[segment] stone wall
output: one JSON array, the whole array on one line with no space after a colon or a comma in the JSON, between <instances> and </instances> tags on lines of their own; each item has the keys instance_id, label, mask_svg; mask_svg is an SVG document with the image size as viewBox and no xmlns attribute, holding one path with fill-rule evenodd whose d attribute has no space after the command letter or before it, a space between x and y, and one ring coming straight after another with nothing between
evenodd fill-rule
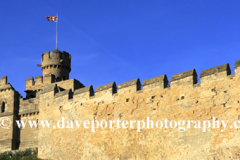
<instances>
[{"instance_id":1,"label":"stone wall","mask_svg":"<svg viewBox=\"0 0 240 160\"><path fill-rule=\"evenodd\" d=\"M145 80L142 84L139 78L118 85L114 82L98 87L94 91L92 86L85 87L82 83L74 79L60 81L56 81L55 75L36 76L35 80L31 77L26 80L26 86L27 98L21 98L19 93L15 91L11 84L7 83L7 77L1 77L0 84L0 118L7 117L13 122L17 120L52 120L51 124L56 126L56 122L65 118L65 126L67 121L71 121L98 120L115 121L119 119L123 121L143 120L147 123L147 117L154 122L158 120L164 121L165 119L178 121L181 120L208 120L212 121L214 116L218 120L228 120L228 127L222 132L223 126L219 129L208 129L204 133L202 128L198 129L194 129L194 124L191 124L191 129L185 126L186 132L179 132L177 128L143 128L139 133L135 123L131 129L128 124L128 128L118 128L114 123L112 129L106 128L107 129L97 128L93 133L90 126L88 129L82 127L78 128L74 125L75 128L63 129L54 127L46 128L42 128L41 125L36 128L32 128L28 125L23 130L12 124L9 129L0 129L0 152L18 149L34 148L38 147L39 151L39 158L50 159L153 159L234 159L239 158L240 146L239 138L240 136L239 129L229 127L232 122L240 119L240 61L236 61L235 66L235 74L232 74L228 64L219 66L202 71L200 75L200 82L197 81L198 77L195 69L173 75L169 81L166 75L159 76L151 79Z\"/></svg>"},{"instance_id":2,"label":"stone wall","mask_svg":"<svg viewBox=\"0 0 240 160\"><path fill-rule=\"evenodd\" d=\"M31 92L35 91L36 95L32 97L28 96L30 97L27 96L27 98L35 98L37 93L42 90L44 86L54 83L57 83L59 87L64 88L72 89L74 91L76 89L78 89L84 87L84 85L82 83L75 79L66 80L57 82L55 81L55 77L54 75L50 75L43 78L42 76L36 76L35 78L35 82L33 77L30 77L26 79L26 92Z\"/></svg>"},{"instance_id":3,"label":"stone wall","mask_svg":"<svg viewBox=\"0 0 240 160\"><path fill-rule=\"evenodd\" d=\"M0 84L0 119L2 119L3 117L6 127L9 123L10 127L8 128L0 128L0 150L1 152L5 151L9 151L13 149L17 149L18 147L19 142L18 129L16 125L12 125L14 124L9 122L13 122L18 119L17 113L18 113L19 102L20 94L16 91L14 89L11 84L7 83L7 77L5 76L3 77L1 77ZM9 119L10 121L6 120ZM2 124L2 120L1 121Z\"/></svg>"},{"instance_id":4,"label":"stone wall","mask_svg":"<svg viewBox=\"0 0 240 160\"><path fill-rule=\"evenodd\" d=\"M195 70L191 70L172 76L170 80L170 86L166 75L164 75L144 81L142 90L139 78L125 83L119 84L117 89L115 82L102 86L96 88L95 95L92 86L78 89L73 92L69 90L60 91L57 84L53 84L43 89L39 95L39 120L52 120L51 124L55 124L65 116L65 121L84 120L121 120L142 120L146 121L147 116L154 121L167 119L176 121L183 120L212 120L214 116L219 120L228 120L229 124L234 121L240 119L240 89L240 60L235 63L235 74L232 75L228 64L215 67L201 72L201 82L197 83L197 74ZM195 159L223 159L236 158L240 150L239 134L239 129L227 128L221 133L222 125L220 129L208 129L204 133L202 129L186 128L186 132L179 132L177 128L173 129L169 128L145 128L137 132L137 127L124 129L113 125L113 129L105 128L107 129L97 128L94 132L81 126L80 128L61 129L52 127L48 128L39 127L38 131L38 141L39 158L54 159L142 159L146 160L159 159L186 159L190 160Z\"/></svg>"},{"instance_id":5,"label":"stone wall","mask_svg":"<svg viewBox=\"0 0 240 160\"><path fill-rule=\"evenodd\" d=\"M29 120L33 121L37 121L38 120L39 110L39 100L38 93L36 98L23 99L23 98L20 99L19 116L20 120L25 122ZM37 148L38 146L38 128L32 127L34 128L30 128L29 124L28 126L27 124L25 128L21 127L20 130L20 142L19 149L22 150L29 148Z\"/></svg>"},{"instance_id":6,"label":"stone wall","mask_svg":"<svg viewBox=\"0 0 240 160\"><path fill-rule=\"evenodd\" d=\"M31 91L36 91L36 95L32 99L30 96L26 98L21 98L20 101L19 110L19 114L20 120L24 121L25 122L30 120L31 121L37 121L39 116L39 91L43 90L44 87L48 89L49 87L48 84L44 84L44 83L41 76L37 76L36 78L35 76L35 82L32 77L27 79L26 82L26 90ZM32 128L31 129L29 125L26 125L26 127L20 129L20 144L19 149L24 150L22 149L31 148L37 148L38 146L38 128ZM64 94L61 93L64 93L71 90L71 91L75 91L77 89L84 87L84 85L78 81L74 79L69 79L71 80L67 80L58 82L51 82L49 85L53 85L57 84L58 85L57 92L59 92L59 95L55 95L60 97Z\"/></svg>"}]
</instances>

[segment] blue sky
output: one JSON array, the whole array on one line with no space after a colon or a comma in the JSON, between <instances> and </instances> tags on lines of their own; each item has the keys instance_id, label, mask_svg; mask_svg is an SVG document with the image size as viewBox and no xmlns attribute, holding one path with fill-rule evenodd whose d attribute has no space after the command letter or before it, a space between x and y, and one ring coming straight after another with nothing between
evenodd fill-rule
<instances>
[{"instance_id":1,"label":"blue sky","mask_svg":"<svg viewBox=\"0 0 240 160\"><path fill-rule=\"evenodd\" d=\"M159 0L140 0L136 1L130 0L84 0L59 1L43 0L35 1L31 0L17 1L4 1L2 0L0 4L0 17L1 21L0 30L0 52L1 56L0 61L0 76L8 75L8 80L13 86L17 90L25 97L25 82L26 78L42 75L40 68L35 65L42 63L40 58L42 53L46 51L55 49L56 23L46 21L45 16L56 15L57 11L59 12L59 50L69 52L72 56L72 70L70 74L70 78L75 78L87 86L92 84L94 88L115 81L117 84L137 78L142 82L147 79L166 74L169 80L172 75L192 69L196 69L199 77L202 70L224 64L228 62L233 70L235 61L240 59L240 1L236 0L225 1L221 0L203 0L199 1L181 0L171 0L167 1Z\"/></svg>"}]
</instances>

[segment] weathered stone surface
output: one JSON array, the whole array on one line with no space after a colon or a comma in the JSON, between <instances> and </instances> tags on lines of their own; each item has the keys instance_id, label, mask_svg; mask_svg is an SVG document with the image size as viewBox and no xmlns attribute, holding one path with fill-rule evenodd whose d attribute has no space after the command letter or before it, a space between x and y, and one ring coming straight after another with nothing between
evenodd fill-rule
<instances>
[{"instance_id":1,"label":"weathered stone surface","mask_svg":"<svg viewBox=\"0 0 240 160\"><path fill-rule=\"evenodd\" d=\"M70 54L64 51L62 52L58 50L53 50L52 52L48 51L42 54L42 60L41 69L43 73L43 77L47 76L47 75L51 74L55 75L56 79L56 81L67 80L69 79L69 74L71 70L71 58Z\"/></svg>"},{"instance_id":2,"label":"weathered stone surface","mask_svg":"<svg viewBox=\"0 0 240 160\"><path fill-rule=\"evenodd\" d=\"M141 85L140 82L139 78L129 81L119 84L118 89L120 89L134 85Z\"/></svg>"},{"instance_id":3,"label":"weathered stone surface","mask_svg":"<svg viewBox=\"0 0 240 160\"><path fill-rule=\"evenodd\" d=\"M202 159L206 160L215 159L236 159L240 151L240 134L239 129L230 127L235 121L240 119L239 109L240 111L240 81L239 60L235 65L235 74L230 75L230 69L228 64L223 65L205 70L201 72L201 79L200 83L196 84L197 74L194 69L171 76L171 85L169 87L167 77L168 76L164 75L143 81L143 87L141 90L141 81L137 79L119 84L118 89L115 82L110 83L96 88L95 95L92 86L84 87L84 85L75 79L57 79L58 75L65 75L70 73L69 68L63 67L71 64L65 60L70 60L71 56L67 53L58 51L51 52L45 52L42 56L42 61L46 61L43 70L45 76L35 77L35 83L32 77L26 80L26 98L21 98L19 93L13 89L0 90L0 118L7 117L13 122L17 120L31 121L50 120L52 125L49 128L40 126L32 128L28 125L24 128L18 129L14 124L8 130L0 129L0 152L7 151L14 149L38 148L38 154L39 158L48 159L80 159L84 160L93 159L129 159L150 160L155 159L170 160L187 159L185 160ZM137 131L136 122L131 129L129 123L127 128L119 127L115 123L112 128L95 128L94 132L90 128L84 128L83 125L66 128L58 128L56 124L63 116L66 122L71 122L89 120L90 122L95 121L114 121L121 120L132 121L143 120L147 123L147 116L151 120L138 133ZM151 127L151 121L163 121L167 119L170 121L190 120L201 121L207 120L212 121L214 116L219 120L228 120L229 127L223 128L224 127L207 129L205 133L201 128L194 128L194 124L190 124L191 128L186 125L182 126L178 123L176 128L168 126L163 128ZM0 83L0 88L7 88L12 85L7 83L7 77L2 77ZM47 71L52 71L57 75L52 74L47 74ZM54 64L58 65L57 62L61 68L54 68ZM181 132L179 127L184 127L185 131ZM55 73L58 71L62 73Z\"/></svg>"},{"instance_id":4,"label":"weathered stone surface","mask_svg":"<svg viewBox=\"0 0 240 160\"><path fill-rule=\"evenodd\" d=\"M177 74L173 75L171 78L170 82L171 82L182 79L188 77L193 76L194 79L197 79L197 74L195 70L196 69L193 69L191 70Z\"/></svg>"},{"instance_id":5,"label":"weathered stone surface","mask_svg":"<svg viewBox=\"0 0 240 160\"><path fill-rule=\"evenodd\" d=\"M94 91L92 85L89 86L75 90L74 95L85 93L85 92L89 92L89 96L93 96L94 95Z\"/></svg>"},{"instance_id":6,"label":"weathered stone surface","mask_svg":"<svg viewBox=\"0 0 240 160\"><path fill-rule=\"evenodd\" d=\"M52 84L50 85L44 86L43 90L39 93L43 94L49 92L55 91L53 92L57 93L57 85L56 84Z\"/></svg>"},{"instance_id":7,"label":"weathered stone surface","mask_svg":"<svg viewBox=\"0 0 240 160\"><path fill-rule=\"evenodd\" d=\"M231 71L228 63L223 65L222 65L208 69L201 71L200 79L201 77L202 79L202 77L217 73L225 71L226 73L227 71L227 75L231 74Z\"/></svg>"},{"instance_id":8,"label":"weathered stone surface","mask_svg":"<svg viewBox=\"0 0 240 160\"><path fill-rule=\"evenodd\" d=\"M37 76L36 75L35 80L38 79L42 79L44 77L42 76Z\"/></svg>"},{"instance_id":9,"label":"weathered stone surface","mask_svg":"<svg viewBox=\"0 0 240 160\"><path fill-rule=\"evenodd\" d=\"M9 116L10 115L14 115L14 112L2 112L4 113L0 113L0 117Z\"/></svg>"},{"instance_id":10,"label":"weathered stone surface","mask_svg":"<svg viewBox=\"0 0 240 160\"><path fill-rule=\"evenodd\" d=\"M133 90L129 92L119 92L110 96L103 91L101 97L92 97L88 96L81 98L76 93L71 100L64 99L61 103L52 99L44 99L44 97L52 97L50 92L41 99L47 101L46 103L52 103L50 110L40 103L40 111L46 113L40 115L40 119L46 119L50 116L54 124L63 117L70 117L66 120L99 120L115 120L119 119L128 121L133 120L146 120L147 117L154 121L160 120L164 121L167 117L170 120L211 120L213 116L219 119L232 121L238 119L239 115L236 111L240 106L237 100L240 99L238 88L240 80L240 75L225 77L211 77L207 84L201 85L201 83L190 86L186 83L179 84L179 88L153 88L139 91ZM234 156L240 149L236 142L240 135L236 130L226 129L223 133L218 129L210 129L204 132L200 129L189 129L185 126L186 132L179 132L178 128L174 129L148 128L141 129L138 133L136 127L127 129L115 127L112 129L107 128L105 129L97 128L94 133L89 129L80 128L64 129L51 128L47 129L39 128L39 158L67 159L70 156L68 147L73 147L77 152L71 152L71 158L76 159L116 159L138 157L133 159L208 159L213 157L216 159L226 159L230 156ZM162 83L164 78L150 81L156 84L160 79ZM66 135L62 141L58 141L62 135ZM61 105L62 109L61 112L57 107ZM192 71L190 76L183 78L193 77ZM136 81L131 84L136 87ZM234 136L228 136L231 132ZM126 85L126 89L131 85ZM89 89L79 89L88 91ZM183 79L179 79L174 81L175 82ZM54 112L56 114L49 114ZM218 137L224 137L223 139Z\"/></svg>"},{"instance_id":11,"label":"weathered stone surface","mask_svg":"<svg viewBox=\"0 0 240 160\"><path fill-rule=\"evenodd\" d=\"M30 77L26 79L26 81L33 80L35 79L32 77Z\"/></svg>"},{"instance_id":12,"label":"weathered stone surface","mask_svg":"<svg viewBox=\"0 0 240 160\"><path fill-rule=\"evenodd\" d=\"M2 76L0 81L0 85L8 84L7 83L7 76Z\"/></svg>"},{"instance_id":13,"label":"weathered stone surface","mask_svg":"<svg viewBox=\"0 0 240 160\"><path fill-rule=\"evenodd\" d=\"M116 88L117 90L116 83L114 82L101 86L97 87L95 91L95 93L98 92L109 89L112 89L114 94L115 92L116 94Z\"/></svg>"},{"instance_id":14,"label":"weathered stone surface","mask_svg":"<svg viewBox=\"0 0 240 160\"><path fill-rule=\"evenodd\" d=\"M160 76L146 80L143 82L143 86L149 85L155 83L159 82L164 83L165 88L168 84L168 80L166 75L161 75L163 76Z\"/></svg>"},{"instance_id":15,"label":"weathered stone surface","mask_svg":"<svg viewBox=\"0 0 240 160\"><path fill-rule=\"evenodd\" d=\"M0 90L13 89L12 85L10 84L7 84L0 86Z\"/></svg>"},{"instance_id":16,"label":"weathered stone surface","mask_svg":"<svg viewBox=\"0 0 240 160\"><path fill-rule=\"evenodd\" d=\"M235 66L234 67L236 68L240 66L240 60L239 60L235 62Z\"/></svg>"},{"instance_id":17,"label":"weathered stone surface","mask_svg":"<svg viewBox=\"0 0 240 160\"><path fill-rule=\"evenodd\" d=\"M55 98L65 96L63 95L68 95L72 92L70 88L69 90L62 91L55 94Z\"/></svg>"},{"instance_id":18,"label":"weathered stone surface","mask_svg":"<svg viewBox=\"0 0 240 160\"><path fill-rule=\"evenodd\" d=\"M7 151L9 151L13 149L17 149L19 143L18 136L18 131L19 129L14 125L10 125L11 124L10 121L13 122L17 120L18 119L17 112L18 114L19 102L20 94L16 91L14 89L11 84L7 83L7 77L5 76L6 77L1 77L0 90L0 152ZM3 121L8 125L9 123L9 128L2 128L3 125L2 120L8 118L8 120L7 121Z\"/></svg>"}]
</instances>

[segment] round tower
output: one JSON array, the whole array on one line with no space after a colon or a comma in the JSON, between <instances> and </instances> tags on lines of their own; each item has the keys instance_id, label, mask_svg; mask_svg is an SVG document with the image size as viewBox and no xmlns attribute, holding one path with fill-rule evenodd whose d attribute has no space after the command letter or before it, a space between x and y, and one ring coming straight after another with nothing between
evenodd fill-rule
<instances>
[{"instance_id":1,"label":"round tower","mask_svg":"<svg viewBox=\"0 0 240 160\"><path fill-rule=\"evenodd\" d=\"M61 80L65 80L69 79L69 74L71 70L71 55L65 51L53 50L52 52L48 51L42 54L41 59L41 69L43 73L43 77L44 77L50 74L54 75L57 81Z\"/></svg>"}]
</instances>

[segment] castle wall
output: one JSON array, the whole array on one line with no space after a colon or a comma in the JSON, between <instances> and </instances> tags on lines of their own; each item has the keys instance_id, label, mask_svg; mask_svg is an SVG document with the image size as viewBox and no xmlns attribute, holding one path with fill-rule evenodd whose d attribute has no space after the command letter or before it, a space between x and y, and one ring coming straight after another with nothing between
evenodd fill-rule
<instances>
[{"instance_id":1,"label":"castle wall","mask_svg":"<svg viewBox=\"0 0 240 160\"><path fill-rule=\"evenodd\" d=\"M48 89L50 84L58 84L55 92L59 92L54 96L58 97L62 97L65 93L69 94L69 98L72 97L72 93L77 89L85 87L84 85L78 81L74 79L69 79L69 73L71 70L71 55L65 51L61 52L57 50L53 50L55 51L49 52L49 51L42 54L41 60L41 69L43 73L43 76L36 76L35 79L32 77L26 79L26 98L22 98L18 92L14 90L11 84L7 83L7 77L1 77L0 84L0 124L2 118L9 118L14 125L12 125L7 129L0 129L0 152L1 152L19 149L23 150L29 148L34 148L38 147L38 128L34 126L31 128L29 125L29 121L38 121L39 117L39 94L43 89L44 87ZM25 123L27 122L25 127L18 128L15 120L20 120ZM5 107L1 107L4 101Z\"/></svg>"},{"instance_id":2,"label":"castle wall","mask_svg":"<svg viewBox=\"0 0 240 160\"><path fill-rule=\"evenodd\" d=\"M31 129L29 125L25 125L27 126L23 129L22 127L20 130L20 142L19 149L22 150L30 148L37 148L38 146L38 128L35 128L34 125ZM20 115L20 119L23 121L27 121L31 120L33 122L38 120L38 116L39 112L33 112L35 113L23 114L25 115Z\"/></svg>"},{"instance_id":3,"label":"castle wall","mask_svg":"<svg viewBox=\"0 0 240 160\"><path fill-rule=\"evenodd\" d=\"M44 87L48 88L48 84L44 84L43 79L49 78L55 78L53 77L44 77L40 76L36 76L38 77L35 77L35 82L32 77L27 79L26 82L26 90L33 91L38 91L35 98L27 98L23 99L23 98L20 99L19 112L20 120L25 121L23 122L30 121L37 121L39 118L39 91L43 90ZM26 127L20 129L20 144L19 149L23 150L27 148L37 148L38 146L38 128L33 127L31 128L27 123ZM75 91L75 90L83 87L83 85L78 81L74 79L69 79L71 80L67 80L58 82L49 83L49 85L53 85L57 84L58 86L57 90L58 92L62 91L59 96L61 97L62 93L71 91Z\"/></svg>"},{"instance_id":4,"label":"castle wall","mask_svg":"<svg viewBox=\"0 0 240 160\"><path fill-rule=\"evenodd\" d=\"M77 80L75 79L69 79L71 80L66 80L58 82L55 83L59 86L57 87L59 87L63 89L72 89L70 90L75 91L77 89L84 87L84 85Z\"/></svg>"},{"instance_id":5,"label":"castle wall","mask_svg":"<svg viewBox=\"0 0 240 160\"><path fill-rule=\"evenodd\" d=\"M72 89L73 91L80 88L84 87L84 85L77 80L75 79L66 80L57 82L55 81L55 77L52 75L50 75L43 78L42 76L36 76L34 81L33 77L27 78L26 81L26 91L34 91L38 92L43 90L44 86L54 83L57 83L59 87L61 87L63 89Z\"/></svg>"},{"instance_id":6,"label":"castle wall","mask_svg":"<svg viewBox=\"0 0 240 160\"><path fill-rule=\"evenodd\" d=\"M19 113L20 120L25 122L28 121L36 121L38 120L39 110L39 100L38 93L36 98L24 99L21 98L20 100ZM28 123L27 123L26 127L23 128L22 126L20 129L20 142L19 149L22 150L29 148L37 148L38 146L38 128L35 128L33 125L32 129Z\"/></svg>"},{"instance_id":7,"label":"castle wall","mask_svg":"<svg viewBox=\"0 0 240 160\"><path fill-rule=\"evenodd\" d=\"M85 87L74 91L73 97L70 89L60 92L57 89L57 84L53 84L43 89L39 96L39 119L44 120L52 120L51 124L55 124L65 116L65 121L84 120L100 120L143 120L147 122L146 117L155 122L159 120L163 121L167 118L169 121L173 120L177 121L182 120L212 120L214 116L219 120L228 120L229 124L236 120L240 120L239 109L240 111L240 60L235 63L235 74L232 75L228 64L212 68L201 72L201 79L198 84L196 70L192 70L171 76L169 87L166 75L161 76L150 79L143 82L143 88L141 91L141 84L139 79L120 84L117 89L115 83L111 83L96 88L95 95L93 95L92 86ZM190 129L185 126L186 132L179 132L177 128L173 129L169 128L145 128L137 132L136 124L132 130L131 128L117 128L115 123L112 129L106 128L107 129L97 128L93 133L90 126L88 130L82 127L78 128L77 127L68 129L54 128L45 128L39 127L38 140L38 154L39 158L52 159L146 159L185 159L189 160L196 159L225 159L236 156L240 150L239 139L240 136L239 129L232 128L227 128L222 132L223 126L219 129L207 129L207 133L200 129L194 129L192 124Z\"/></svg>"},{"instance_id":8,"label":"castle wall","mask_svg":"<svg viewBox=\"0 0 240 160\"><path fill-rule=\"evenodd\" d=\"M7 83L7 77L5 76L6 77L1 77L0 84L0 112L1 126L6 126L10 125L10 127L4 128L1 127L0 132L0 152L9 151L13 149L17 149L19 141L18 130L16 126L14 125L13 124L14 121L18 119L17 112L18 112L19 100L19 93L15 91L11 84ZM5 125L2 125L3 119L5 119L4 124ZM2 107L4 107L3 111L2 108ZM3 104L4 102L4 106Z\"/></svg>"}]
</instances>

